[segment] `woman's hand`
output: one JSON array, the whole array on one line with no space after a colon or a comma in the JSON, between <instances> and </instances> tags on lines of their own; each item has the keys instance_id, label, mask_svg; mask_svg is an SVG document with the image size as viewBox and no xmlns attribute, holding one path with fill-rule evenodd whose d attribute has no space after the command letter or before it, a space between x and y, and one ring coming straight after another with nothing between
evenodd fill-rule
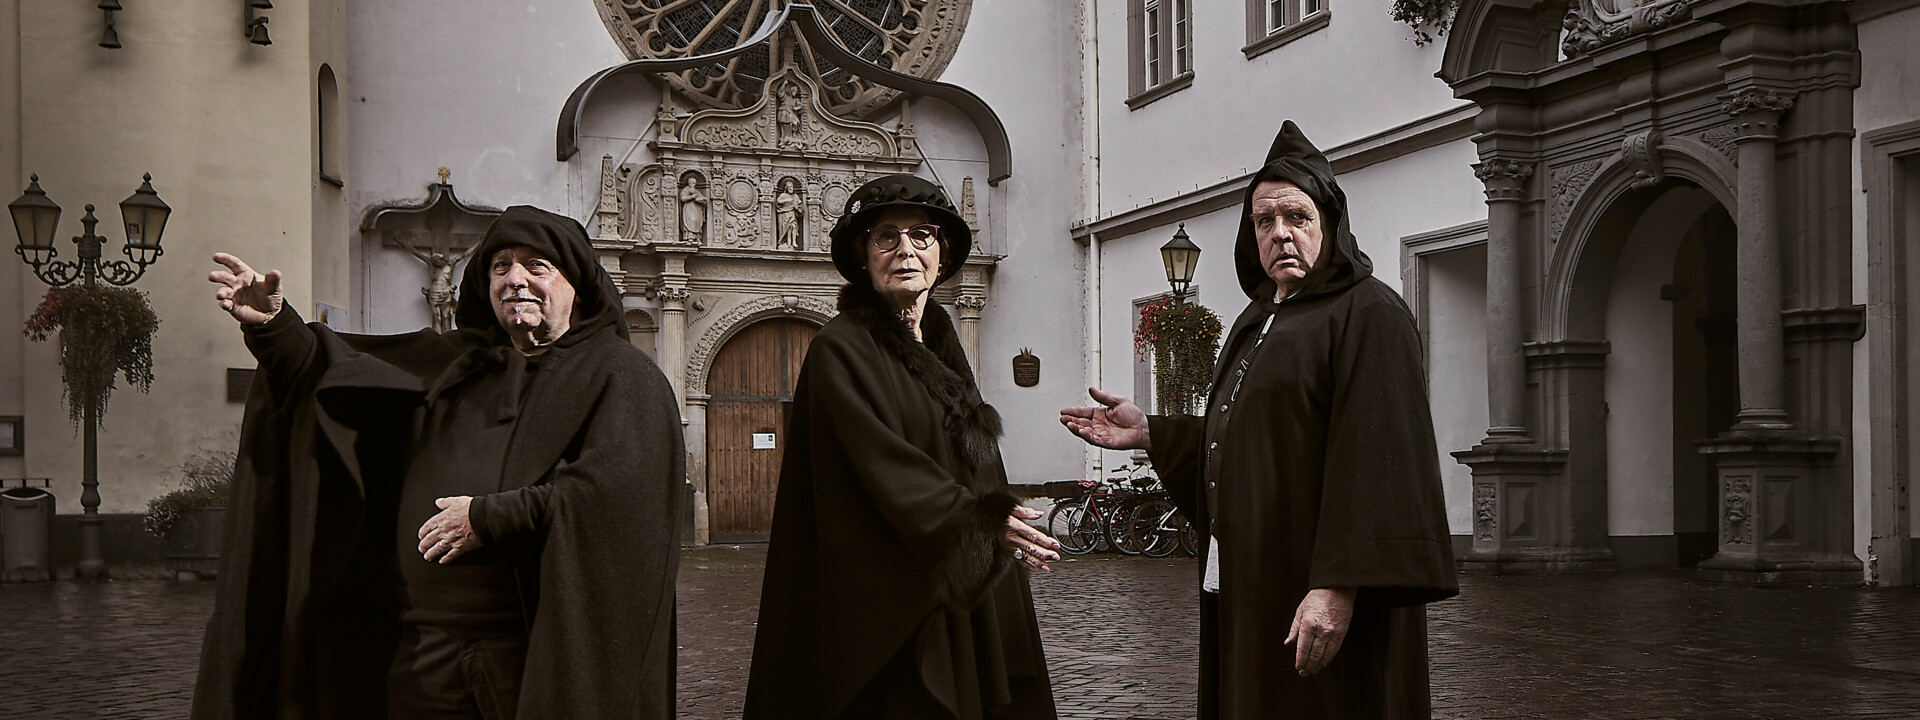
<instances>
[{"instance_id":1,"label":"woman's hand","mask_svg":"<svg viewBox=\"0 0 1920 720\"><path fill-rule=\"evenodd\" d=\"M1050 571L1049 561L1058 561L1060 557L1055 551L1059 546L1057 541L1024 521L1038 519L1045 515L1042 511L1016 505L1007 519L1007 530L1005 536L1005 543L1018 561L1031 570Z\"/></svg>"}]
</instances>

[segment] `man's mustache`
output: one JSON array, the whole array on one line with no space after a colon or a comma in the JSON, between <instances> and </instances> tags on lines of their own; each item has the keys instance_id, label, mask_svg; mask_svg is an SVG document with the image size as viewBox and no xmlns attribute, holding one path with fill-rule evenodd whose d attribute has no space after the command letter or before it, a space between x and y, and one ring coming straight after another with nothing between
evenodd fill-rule
<instances>
[{"instance_id":1,"label":"man's mustache","mask_svg":"<svg viewBox=\"0 0 1920 720\"><path fill-rule=\"evenodd\" d=\"M500 297L500 301L505 302L515 302L520 301L535 302L539 302L538 299L527 294L515 292L513 293L504 294Z\"/></svg>"}]
</instances>

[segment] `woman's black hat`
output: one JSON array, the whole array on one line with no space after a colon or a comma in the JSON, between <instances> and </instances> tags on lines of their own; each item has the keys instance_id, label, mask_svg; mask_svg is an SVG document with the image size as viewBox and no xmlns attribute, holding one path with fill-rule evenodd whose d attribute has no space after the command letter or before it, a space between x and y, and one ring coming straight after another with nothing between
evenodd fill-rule
<instances>
[{"instance_id":1,"label":"woman's black hat","mask_svg":"<svg viewBox=\"0 0 1920 720\"><path fill-rule=\"evenodd\" d=\"M850 282L861 285L870 284L871 280L865 266L865 240L874 218L888 207L916 207L927 213L933 223L941 226L944 243L936 285L944 282L956 274L971 251L971 230L942 189L928 180L910 174L897 174L877 178L866 183L850 196L842 214L830 232L831 252L836 268Z\"/></svg>"}]
</instances>

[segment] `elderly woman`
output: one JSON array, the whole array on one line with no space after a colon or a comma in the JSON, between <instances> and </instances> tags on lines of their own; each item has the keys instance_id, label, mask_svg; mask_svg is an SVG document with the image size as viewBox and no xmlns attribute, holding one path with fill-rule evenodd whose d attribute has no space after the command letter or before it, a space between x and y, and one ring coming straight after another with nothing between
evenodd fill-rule
<instances>
[{"instance_id":1,"label":"elderly woman","mask_svg":"<svg viewBox=\"0 0 1920 720\"><path fill-rule=\"evenodd\" d=\"M1054 541L1019 520L1039 517L1010 496L996 441L1002 430L997 412L983 402L952 323L929 297L934 286L953 277L971 250L971 233L940 188L914 175L894 175L870 181L852 195L830 235L832 259L848 283L840 292L839 315L813 338L796 387L777 499L744 717L748 718L1054 718L1055 714L1026 574L1057 558Z\"/></svg>"}]
</instances>

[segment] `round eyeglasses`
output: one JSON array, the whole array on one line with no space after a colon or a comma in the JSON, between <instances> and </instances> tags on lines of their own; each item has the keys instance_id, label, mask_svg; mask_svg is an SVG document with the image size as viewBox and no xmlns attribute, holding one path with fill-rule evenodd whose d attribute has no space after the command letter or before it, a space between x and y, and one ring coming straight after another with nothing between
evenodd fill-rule
<instances>
[{"instance_id":1,"label":"round eyeglasses","mask_svg":"<svg viewBox=\"0 0 1920 720\"><path fill-rule=\"evenodd\" d=\"M886 225L873 228L867 232L869 239L875 248L882 251L892 251L898 247L902 236L908 238L916 249L925 250L933 246L941 237L941 227L934 224L921 224L903 228Z\"/></svg>"}]
</instances>

